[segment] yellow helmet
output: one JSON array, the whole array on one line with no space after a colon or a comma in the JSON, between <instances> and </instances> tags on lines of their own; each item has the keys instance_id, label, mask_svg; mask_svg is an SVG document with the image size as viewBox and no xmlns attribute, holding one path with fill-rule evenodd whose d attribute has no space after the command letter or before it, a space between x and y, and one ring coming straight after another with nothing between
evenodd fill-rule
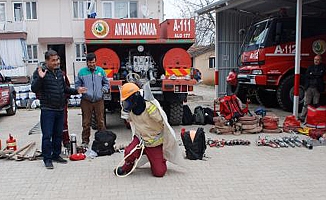
<instances>
[{"instance_id":1,"label":"yellow helmet","mask_svg":"<svg viewBox=\"0 0 326 200\"><path fill-rule=\"evenodd\" d=\"M126 83L122 86L121 91L121 101L124 101L125 100L132 95L140 90L140 89L136 84L132 83Z\"/></svg>"}]
</instances>

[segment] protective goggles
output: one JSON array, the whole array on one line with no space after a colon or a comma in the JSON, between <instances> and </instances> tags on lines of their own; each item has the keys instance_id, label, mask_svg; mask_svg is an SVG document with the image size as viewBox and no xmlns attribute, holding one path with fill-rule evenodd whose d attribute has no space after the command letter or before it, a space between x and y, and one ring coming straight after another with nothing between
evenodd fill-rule
<instances>
[{"instance_id":1,"label":"protective goggles","mask_svg":"<svg viewBox=\"0 0 326 200\"><path fill-rule=\"evenodd\" d=\"M132 106L133 104L129 98L124 101L122 101L122 107L124 111L130 112L132 110Z\"/></svg>"}]
</instances>

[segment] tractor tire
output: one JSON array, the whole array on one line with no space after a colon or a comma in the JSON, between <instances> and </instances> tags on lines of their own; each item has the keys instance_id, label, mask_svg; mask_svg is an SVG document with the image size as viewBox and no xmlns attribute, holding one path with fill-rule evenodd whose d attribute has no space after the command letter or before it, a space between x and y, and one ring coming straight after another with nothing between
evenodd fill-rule
<instances>
[{"instance_id":1,"label":"tractor tire","mask_svg":"<svg viewBox=\"0 0 326 200\"><path fill-rule=\"evenodd\" d=\"M169 118L168 120L170 125L180 125L182 123L183 111L183 103L181 102L171 102L169 112Z\"/></svg>"},{"instance_id":2,"label":"tractor tire","mask_svg":"<svg viewBox=\"0 0 326 200\"><path fill-rule=\"evenodd\" d=\"M293 109L293 101L294 97L293 93L294 89L294 75L291 75L282 80L277 90L276 96L277 98L277 100L280 106L283 110L291 112ZM302 76L300 80L299 95L299 111L300 113L303 106L304 100L304 79Z\"/></svg>"},{"instance_id":3,"label":"tractor tire","mask_svg":"<svg viewBox=\"0 0 326 200\"><path fill-rule=\"evenodd\" d=\"M15 95L11 94L10 97L10 108L7 109L6 112L8 116L11 116L16 114L17 108L16 103L16 99Z\"/></svg>"},{"instance_id":4,"label":"tractor tire","mask_svg":"<svg viewBox=\"0 0 326 200\"><path fill-rule=\"evenodd\" d=\"M277 103L276 93L271 91L267 91L263 89L258 89L256 92L256 98L259 104L265 106L267 108L273 108L278 107L278 101Z\"/></svg>"}]
</instances>

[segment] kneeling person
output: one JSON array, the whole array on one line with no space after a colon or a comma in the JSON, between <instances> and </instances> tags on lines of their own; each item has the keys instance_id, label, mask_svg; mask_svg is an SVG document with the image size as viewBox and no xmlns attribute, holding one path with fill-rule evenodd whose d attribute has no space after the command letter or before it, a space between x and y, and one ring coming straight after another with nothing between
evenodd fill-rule
<instances>
[{"instance_id":1,"label":"kneeling person","mask_svg":"<svg viewBox=\"0 0 326 200\"><path fill-rule=\"evenodd\" d=\"M125 154L125 161L124 165L114 170L116 175L124 175L130 172L133 168L136 160L141 156L142 152L146 155L150 163L153 176L159 177L163 177L167 170L166 160L173 162L174 158L170 159L171 155L167 152L174 154L172 157L178 156L178 147L173 129L168 125L166 116L162 109L158 107L159 105L153 101L148 101L143 98L139 91L139 87L133 83L127 83L122 86L121 95L121 100L124 110L129 111L129 117L131 126L134 126L135 130L134 136L132 141L125 149L124 156ZM165 149L164 143L169 142L169 150ZM137 147L143 146L143 149ZM136 147L137 149L133 151ZM165 118L162 116L165 115Z\"/></svg>"}]
</instances>

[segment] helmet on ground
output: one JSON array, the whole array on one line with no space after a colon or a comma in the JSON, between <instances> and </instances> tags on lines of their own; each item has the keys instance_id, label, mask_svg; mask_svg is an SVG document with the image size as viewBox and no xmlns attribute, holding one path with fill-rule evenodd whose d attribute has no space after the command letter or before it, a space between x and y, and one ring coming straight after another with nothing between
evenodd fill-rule
<instances>
[{"instance_id":1,"label":"helmet on ground","mask_svg":"<svg viewBox=\"0 0 326 200\"><path fill-rule=\"evenodd\" d=\"M140 90L138 86L136 84L132 83L126 83L122 86L121 91L121 101L123 101L130 97L132 95Z\"/></svg>"}]
</instances>

